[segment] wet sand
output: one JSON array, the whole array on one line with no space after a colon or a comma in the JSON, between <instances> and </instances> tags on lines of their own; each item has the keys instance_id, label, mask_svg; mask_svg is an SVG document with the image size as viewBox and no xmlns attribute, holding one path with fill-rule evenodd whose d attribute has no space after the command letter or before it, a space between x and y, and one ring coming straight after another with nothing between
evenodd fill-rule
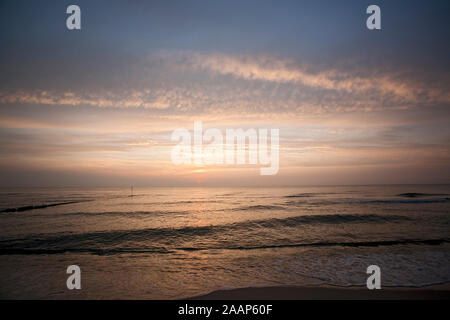
<instances>
[{"instance_id":1,"label":"wet sand","mask_svg":"<svg viewBox=\"0 0 450 320\"><path fill-rule=\"evenodd\" d=\"M384 288L377 290L369 290L364 287L351 287L347 288L337 287L309 287L287 286L270 287L244 288L214 291L208 294L191 298L194 300L424 300L436 299L441 300L450 298L450 284L439 285L420 288L407 288L403 287L397 288Z\"/></svg>"}]
</instances>

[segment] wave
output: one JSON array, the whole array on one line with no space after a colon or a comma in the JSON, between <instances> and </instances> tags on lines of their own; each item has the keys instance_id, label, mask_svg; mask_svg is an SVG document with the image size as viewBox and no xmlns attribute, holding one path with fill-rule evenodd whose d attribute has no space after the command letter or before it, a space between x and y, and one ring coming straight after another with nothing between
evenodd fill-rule
<instances>
[{"instance_id":1,"label":"wave","mask_svg":"<svg viewBox=\"0 0 450 320\"><path fill-rule=\"evenodd\" d=\"M445 198L423 199L372 199L350 198L342 198L338 199L334 199L317 201L287 201L283 204L288 206L309 205L320 206L325 205L350 204L405 204L438 203L443 203L450 202L450 198Z\"/></svg>"},{"instance_id":2,"label":"wave","mask_svg":"<svg viewBox=\"0 0 450 320\"><path fill-rule=\"evenodd\" d=\"M215 249L230 250L250 250L263 249L278 248L301 247L333 247L337 246L346 247L375 247L384 246L407 245L439 245L447 243L450 243L450 239L446 238L441 239L406 239L396 240L374 241L348 242L321 242L305 243L283 244L256 246L219 247L201 248L190 248L186 247L176 248L178 250L192 251L207 250Z\"/></svg>"},{"instance_id":3,"label":"wave","mask_svg":"<svg viewBox=\"0 0 450 320\"><path fill-rule=\"evenodd\" d=\"M182 201L178 201L166 202L162 202L165 204L191 204L208 203L221 203L224 201L220 200L186 200Z\"/></svg>"},{"instance_id":4,"label":"wave","mask_svg":"<svg viewBox=\"0 0 450 320\"><path fill-rule=\"evenodd\" d=\"M130 217L135 216L168 215L175 215L177 214L182 215L190 213L190 211L172 211L158 210L153 211L117 211L95 212L74 212L64 213L63 215L67 217L68 216L115 216ZM60 216L62 214L58 213L56 215Z\"/></svg>"},{"instance_id":5,"label":"wave","mask_svg":"<svg viewBox=\"0 0 450 320\"><path fill-rule=\"evenodd\" d=\"M389 203L396 204L394 203L402 204L402 203L406 204L411 203L411 204L424 203L440 203L449 202L450 198L437 198L435 199L384 199L379 199L373 200L369 199L365 200L355 200L355 202L376 203Z\"/></svg>"},{"instance_id":6,"label":"wave","mask_svg":"<svg viewBox=\"0 0 450 320\"><path fill-rule=\"evenodd\" d=\"M130 248L105 249L85 248L74 248L52 249L26 249L18 248L16 249L0 249L0 255L49 255L56 254L75 253L80 254L87 253L87 254L102 255L123 254L130 253L136 254L143 253L154 253L165 254L172 253L175 251L166 250L163 248L148 249Z\"/></svg>"},{"instance_id":7,"label":"wave","mask_svg":"<svg viewBox=\"0 0 450 320\"><path fill-rule=\"evenodd\" d=\"M436 194L418 193L401 193L403 194L399 194L396 196L403 197L413 198L422 197L439 196L447 196L450 194Z\"/></svg>"},{"instance_id":8,"label":"wave","mask_svg":"<svg viewBox=\"0 0 450 320\"><path fill-rule=\"evenodd\" d=\"M409 217L397 215L356 214L336 214L332 215L319 215L299 216L284 218L276 218L261 220L256 220L242 223L247 227L247 224L261 226L271 228L309 224L318 224L316 223L327 224L354 223L361 222L365 223L372 222L385 222L408 221L412 220Z\"/></svg>"},{"instance_id":9,"label":"wave","mask_svg":"<svg viewBox=\"0 0 450 320\"><path fill-rule=\"evenodd\" d=\"M215 246L205 247L176 247L170 250L163 247L145 248L111 248L107 249L99 248L74 248L46 249L10 248L0 249L0 255L37 255L41 254L45 255L71 253L76 253L81 254L85 253L99 255L128 254L166 254L173 253L177 251L194 251L217 250L256 250L282 248L309 247L374 247L387 246L410 245L427 245L436 246L450 242L450 238L443 238L441 239L404 239L396 240L374 241L346 242L320 242L304 243L282 244L255 246L225 246L219 247Z\"/></svg>"},{"instance_id":10,"label":"wave","mask_svg":"<svg viewBox=\"0 0 450 320\"><path fill-rule=\"evenodd\" d=\"M333 193L299 193L297 194L284 196L284 198L304 198L315 197L323 195L335 194Z\"/></svg>"},{"instance_id":11,"label":"wave","mask_svg":"<svg viewBox=\"0 0 450 320\"><path fill-rule=\"evenodd\" d=\"M19 212L29 211L31 210L42 209L50 207L60 206L63 205L73 204L90 201L92 200L84 200L82 201L70 201L55 203L36 205L25 206L14 208L7 208L0 211L0 213Z\"/></svg>"},{"instance_id":12,"label":"wave","mask_svg":"<svg viewBox=\"0 0 450 320\"><path fill-rule=\"evenodd\" d=\"M307 224L329 224L352 223L380 223L410 220L408 217L391 215L387 216L375 215L323 215L301 216L282 218L276 218L261 220L244 221L231 224L200 226L192 226L180 228L152 228L133 230L120 230L72 234L39 234L29 235L25 238L19 239L4 239L0 240L0 250L33 249L54 249L61 250L65 248L69 248L80 247L84 248L115 247L127 242L152 243L158 242L173 246L184 241L195 241L199 238L208 236L213 238L220 235L230 235L230 237L251 231L271 232L288 227L295 227Z\"/></svg>"},{"instance_id":13,"label":"wave","mask_svg":"<svg viewBox=\"0 0 450 320\"><path fill-rule=\"evenodd\" d=\"M236 211L240 211L257 210L282 210L286 209L286 208L282 206L272 205L253 205L249 206L245 206L232 209L231 210Z\"/></svg>"}]
</instances>

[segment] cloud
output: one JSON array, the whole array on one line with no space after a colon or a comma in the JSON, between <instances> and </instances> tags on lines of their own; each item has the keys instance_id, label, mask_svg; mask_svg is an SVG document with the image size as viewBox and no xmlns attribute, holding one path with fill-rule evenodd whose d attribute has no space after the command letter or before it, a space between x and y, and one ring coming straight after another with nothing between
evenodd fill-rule
<instances>
[{"instance_id":1,"label":"cloud","mask_svg":"<svg viewBox=\"0 0 450 320\"><path fill-rule=\"evenodd\" d=\"M165 109L169 107L167 96L159 94L150 94L149 90L143 91L123 92L119 94L111 92L106 92L103 94L97 94L93 93L85 94L75 93L70 91L61 93L44 90L36 90L32 92L21 91L10 93L0 93L0 103L19 103L53 105L68 105L73 106L86 105L98 107L114 107L135 108L139 107L153 109Z\"/></svg>"},{"instance_id":2,"label":"cloud","mask_svg":"<svg viewBox=\"0 0 450 320\"><path fill-rule=\"evenodd\" d=\"M241 115L285 113L306 114L323 114L361 111L368 112L382 111L387 109L400 110L412 109L422 105L431 106L450 103L450 94L444 84L428 83L420 80L414 75L393 70L382 73L376 70L362 71L362 66L357 65L349 71L332 67L320 68L290 59L281 59L265 55L235 54L165 51L135 60L126 60L129 72L123 73L126 68L119 61L115 75L113 69L106 79L102 80L98 78L86 82L83 87L79 87L79 82L72 88L69 83L58 86L43 83L33 88L0 89L0 104L22 104L76 106L89 106L103 108L137 108L174 115L205 114L225 116L232 113Z\"/></svg>"},{"instance_id":3,"label":"cloud","mask_svg":"<svg viewBox=\"0 0 450 320\"><path fill-rule=\"evenodd\" d=\"M301 84L308 87L331 90L344 91L350 93L359 93L371 91L375 91L385 95L391 95L404 101L413 102L424 101L424 99L430 100L436 102L450 102L450 95L447 90L441 90L434 88L429 88L424 84L413 84L395 78L395 73L382 75L376 74L369 76L363 77L347 72L331 69L314 73L306 70L309 68L299 66L294 60L286 59L278 59L267 56L256 56L217 54L211 54L189 53L187 59L195 67L209 70L213 72L225 75L230 75L249 80L258 80L281 83L294 83Z\"/></svg>"}]
</instances>

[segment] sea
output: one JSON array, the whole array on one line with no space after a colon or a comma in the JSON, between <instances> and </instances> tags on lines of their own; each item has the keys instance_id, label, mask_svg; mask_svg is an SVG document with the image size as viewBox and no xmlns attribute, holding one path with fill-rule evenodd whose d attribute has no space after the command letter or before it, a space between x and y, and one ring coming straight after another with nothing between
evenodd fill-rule
<instances>
[{"instance_id":1,"label":"sea","mask_svg":"<svg viewBox=\"0 0 450 320\"><path fill-rule=\"evenodd\" d=\"M201 295L217 290L248 287L291 286L322 286L349 287L366 285L368 265L377 265L381 269L381 287L423 287L450 282L450 185L391 185L383 186L238 187L169 187L129 188L28 188L0 190L0 298L7 299L179 299ZM81 289L69 290L66 284L68 278L67 267L77 264L81 271Z\"/></svg>"}]
</instances>

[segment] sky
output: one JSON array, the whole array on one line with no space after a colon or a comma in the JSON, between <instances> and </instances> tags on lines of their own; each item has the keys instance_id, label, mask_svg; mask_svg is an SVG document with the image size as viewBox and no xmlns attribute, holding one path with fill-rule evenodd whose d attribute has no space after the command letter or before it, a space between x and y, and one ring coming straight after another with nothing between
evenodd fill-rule
<instances>
[{"instance_id":1,"label":"sky","mask_svg":"<svg viewBox=\"0 0 450 320\"><path fill-rule=\"evenodd\" d=\"M0 1L0 187L132 186L255 186L450 183L450 22L447 18L450 7L449 1L196 1ZM280 130L280 163L277 175L260 176L260 165L174 165L170 152L177 143L170 140L172 132L180 127L192 130L195 120L202 121L204 128L217 128L223 131L230 128L276 128ZM71 3L81 7L81 30L68 30L66 9ZM368 30L366 8L375 3L381 8L381 30Z\"/></svg>"}]
</instances>

